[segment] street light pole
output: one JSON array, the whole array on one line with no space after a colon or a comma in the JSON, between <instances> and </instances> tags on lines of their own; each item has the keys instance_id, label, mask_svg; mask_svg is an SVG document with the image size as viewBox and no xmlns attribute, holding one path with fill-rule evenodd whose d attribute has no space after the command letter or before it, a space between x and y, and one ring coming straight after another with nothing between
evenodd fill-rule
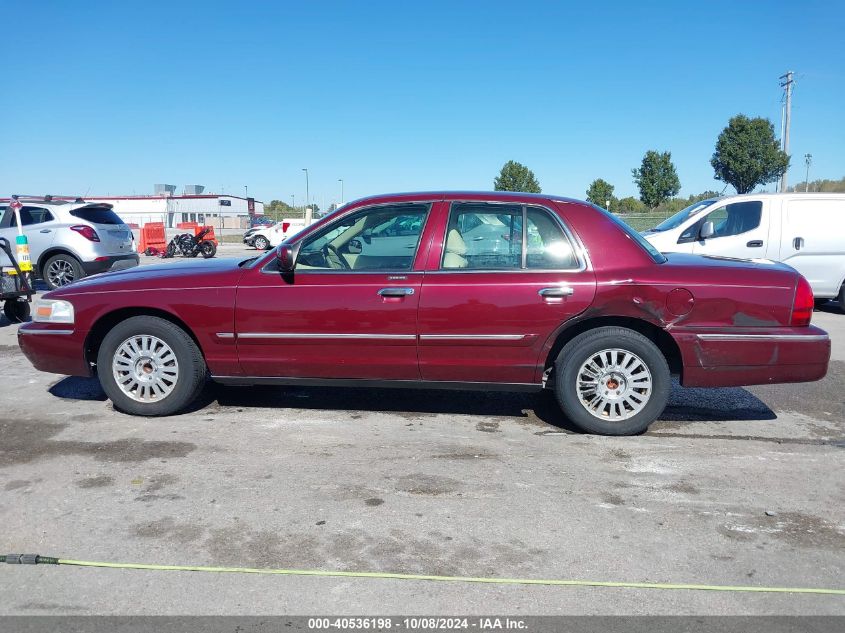
<instances>
[{"instance_id":1,"label":"street light pole","mask_svg":"<svg viewBox=\"0 0 845 633\"><path fill-rule=\"evenodd\" d=\"M344 203L344 183L343 179L338 179L340 183L341 187L341 191L340 204L343 205Z\"/></svg>"},{"instance_id":2,"label":"street light pole","mask_svg":"<svg viewBox=\"0 0 845 633\"><path fill-rule=\"evenodd\" d=\"M245 189L245 198L249 199L248 192L248 186L245 185L244 187Z\"/></svg>"},{"instance_id":3,"label":"street light pole","mask_svg":"<svg viewBox=\"0 0 845 633\"><path fill-rule=\"evenodd\" d=\"M809 192L809 171L812 160L812 154L808 153L805 156L806 173L805 180L805 192Z\"/></svg>"},{"instance_id":4,"label":"street light pole","mask_svg":"<svg viewBox=\"0 0 845 633\"><path fill-rule=\"evenodd\" d=\"M292 199L291 208L294 209L295 207L295 194L291 194L291 201Z\"/></svg>"},{"instance_id":5,"label":"street light pole","mask_svg":"<svg viewBox=\"0 0 845 633\"><path fill-rule=\"evenodd\" d=\"M306 182L306 209L307 209L310 203L309 180L308 168L304 168L301 170L305 172Z\"/></svg>"}]
</instances>

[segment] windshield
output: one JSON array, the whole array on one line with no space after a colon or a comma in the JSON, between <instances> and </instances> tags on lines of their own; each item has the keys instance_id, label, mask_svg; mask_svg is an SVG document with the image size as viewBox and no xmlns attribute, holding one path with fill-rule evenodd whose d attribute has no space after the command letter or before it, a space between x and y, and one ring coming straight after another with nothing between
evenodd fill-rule
<instances>
[{"instance_id":1,"label":"windshield","mask_svg":"<svg viewBox=\"0 0 845 633\"><path fill-rule=\"evenodd\" d=\"M660 232L676 228L684 223L686 220L695 215L718 200L717 198L712 198L697 202L692 204L666 219L651 230L651 232Z\"/></svg>"}]
</instances>

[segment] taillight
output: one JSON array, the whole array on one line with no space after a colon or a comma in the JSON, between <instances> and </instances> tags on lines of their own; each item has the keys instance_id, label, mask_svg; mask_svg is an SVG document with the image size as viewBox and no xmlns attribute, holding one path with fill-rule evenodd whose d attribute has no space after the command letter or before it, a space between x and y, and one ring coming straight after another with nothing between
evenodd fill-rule
<instances>
[{"instance_id":1,"label":"taillight","mask_svg":"<svg viewBox=\"0 0 845 633\"><path fill-rule=\"evenodd\" d=\"M790 321L790 326L807 326L810 324L814 307L814 296L811 288L808 282L803 276L799 275Z\"/></svg>"},{"instance_id":2,"label":"taillight","mask_svg":"<svg viewBox=\"0 0 845 633\"><path fill-rule=\"evenodd\" d=\"M76 225L69 228L78 233L90 241L95 242L100 242L100 239L97 233L92 227L84 225Z\"/></svg>"}]
</instances>

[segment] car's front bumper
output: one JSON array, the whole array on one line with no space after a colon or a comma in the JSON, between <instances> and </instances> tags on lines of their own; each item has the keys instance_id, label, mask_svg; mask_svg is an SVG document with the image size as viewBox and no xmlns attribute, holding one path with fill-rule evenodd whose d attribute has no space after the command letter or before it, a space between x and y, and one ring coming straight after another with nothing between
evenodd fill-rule
<instances>
[{"instance_id":1,"label":"car's front bumper","mask_svg":"<svg viewBox=\"0 0 845 633\"><path fill-rule=\"evenodd\" d=\"M85 344L87 332L75 330L73 324L50 324L30 322L21 326L18 331L18 343L23 353L37 370L65 375L92 376L92 369L85 357Z\"/></svg>"},{"instance_id":2,"label":"car's front bumper","mask_svg":"<svg viewBox=\"0 0 845 633\"><path fill-rule=\"evenodd\" d=\"M83 262L81 264L86 275L91 275L106 272L115 271L138 266L140 262L140 257L136 252L131 254L111 256L99 260Z\"/></svg>"},{"instance_id":3,"label":"car's front bumper","mask_svg":"<svg viewBox=\"0 0 845 633\"><path fill-rule=\"evenodd\" d=\"M671 334L679 346L683 361L682 385L686 386L709 387L742 386L760 384L816 381L824 377L827 373L831 348L830 339L826 332L814 326L807 327L759 328L738 328L707 331L675 331Z\"/></svg>"}]
</instances>

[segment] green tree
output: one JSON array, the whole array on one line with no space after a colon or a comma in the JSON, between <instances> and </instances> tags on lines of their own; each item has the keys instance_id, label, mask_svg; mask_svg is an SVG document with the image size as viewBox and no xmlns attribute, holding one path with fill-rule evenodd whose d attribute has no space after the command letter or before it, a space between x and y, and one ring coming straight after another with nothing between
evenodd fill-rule
<instances>
[{"instance_id":1,"label":"green tree","mask_svg":"<svg viewBox=\"0 0 845 633\"><path fill-rule=\"evenodd\" d=\"M265 215L277 221L282 219L282 218L291 216L295 210L291 206L284 202L279 200L271 200L270 202L265 204L264 211Z\"/></svg>"},{"instance_id":2,"label":"green tree","mask_svg":"<svg viewBox=\"0 0 845 633\"><path fill-rule=\"evenodd\" d=\"M822 179L810 181L808 187L806 181L799 182L788 190L802 193L806 190L812 192L824 192L828 193L835 192L845 192L845 176L839 180Z\"/></svg>"},{"instance_id":3,"label":"green tree","mask_svg":"<svg viewBox=\"0 0 845 633\"><path fill-rule=\"evenodd\" d=\"M751 119L742 114L732 117L717 139L716 148L710 162L715 172L715 178L733 186L739 194L751 192L756 186L775 181L788 169L790 160L788 155L779 148L772 123L767 119L759 117Z\"/></svg>"},{"instance_id":4,"label":"green tree","mask_svg":"<svg viewBox=\"0 0 845 633\"><path fill-rule=\"evenodd\" d=\"M646 206L652 209L677 194L681 186L676 170L671 160L671 152L660 153L649 149L644 156L640 168L632 170L634 181L638 186L641 200Z\"/></svg>"},{"instance_id":5,"label":"green tree","mask_svg":"<svg viewBox=\"0 0 845 633\"><path fill-rule=\"evenodd\" d=\"M587 191L587 201L604 208L611 201L615 200L614 195L613 197L614 186L600 178L593 181Z\"/></svg>"},{"instance_id":6,"label":"green tree","mask_svg":"<svg viewBox=\"0 0 845 633\"><path fill-rule=\"evenodd\" d=\"M615 212L626 214L645 213L647 209L643 203L635 197L631 196L620 199L616 204Z\"/></svg>"},{"instance_id":7,"label":"green tree","mask_svg":"<svg viewBox=\"0 0 845 633\"><path fill-rule=\"evenodd\" d=\"M509 191L535 193L541 193L541 188L533 172L524 165L515 161L510 160L503 166L499 175L494 181L494 189L497 191Z\"/></svg>"}]
</instances>

